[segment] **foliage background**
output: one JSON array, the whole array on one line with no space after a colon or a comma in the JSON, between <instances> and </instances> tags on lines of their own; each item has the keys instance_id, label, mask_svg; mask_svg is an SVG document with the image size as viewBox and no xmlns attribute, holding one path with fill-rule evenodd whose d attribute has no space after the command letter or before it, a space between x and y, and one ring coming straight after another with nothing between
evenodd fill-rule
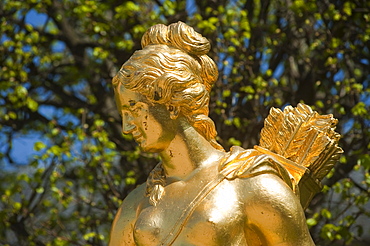
<instances>
[{"instance_id":1,"label":"foliage background","mask_svg":"<svg viewBox=\"0 0 370 246\"><path fill-rule=\"evenodd\" d=\"M258 142L258 135L270 107L283 107L288 104L307 103L320 113L330 113L339 119L338 131L342 133L341 145L346 152L334 170L325 180L324 192L316 196L306 214L311 233L317 245L369 245L369 238L370 144L369 118L370 2L365 0L305 0L246 0L242 1L220 0L155 0L120 1L114 0L5 0L0 3L0 96L0 245L106 245L112 220L121 200L139 183L144 182L148 173L158 160L157 156L141 152L130 136L122 136L119 118L115 108L110 81L120 66L135 50L140 49L140 38L147 28L154 24L184 21L206 36L212 43L211 55L219 66L220 76L213 90L210 111L219 132L219 142L227 149L234 144L249 148ZM42 18L42 23L31 25L30 15ZM34 148L30 157L27 147L31 142Z\"/></svg>"}]
</instances>

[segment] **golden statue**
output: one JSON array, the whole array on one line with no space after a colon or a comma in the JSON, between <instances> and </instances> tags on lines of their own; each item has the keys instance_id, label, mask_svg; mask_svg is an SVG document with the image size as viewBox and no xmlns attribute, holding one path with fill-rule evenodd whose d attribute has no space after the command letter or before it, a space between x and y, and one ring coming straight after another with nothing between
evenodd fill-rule
<instances>
[{"instance_id":1,"label":"golden statue","mask_svg":"<svg viewBox=\"0 0 370 246\"><path fill-rule=\"evenodd\" d=\"M152 171L145 184L140 185L125 199L114 220L111 231L110 246L126 245L270 245L314 245L307 227L304 211L313 195L320 190L320 181L329 171L341 152L337 144L339 135L333 131L336 121L331 115L321 116L311 110L308 106L301 104L296 108L287 107L283 112L273 108L265 121L265 126L262 131L260 146L246 150L235 146L228 153L215 141L216 133L214 123L208 116L209 93L218 76L217 68L212 59L207 56L210 46L208 40L181 21L167 26L159 24L152 27L142 37L142 50L136 51L113 79L117 106L122 118L123 133L131 134L144 151L160 153L161 161Z\"/></svg>"}]
</instances>

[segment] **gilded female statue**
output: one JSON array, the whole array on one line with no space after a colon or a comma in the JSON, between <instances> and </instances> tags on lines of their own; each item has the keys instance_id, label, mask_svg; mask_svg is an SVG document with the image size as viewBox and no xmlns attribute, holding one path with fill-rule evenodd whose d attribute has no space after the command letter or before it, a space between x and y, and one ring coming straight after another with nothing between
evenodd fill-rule
<instances>
[{"instance_id":1,"label":"gilded female statue","mask_svg":"<svg viewBox=\"0 0 370 246\"><path fill-rule=\"evenodd\" d=\"M217 68L212 59L206 56L211 46L207 40L183 22L169 25L154 25L142 37L142 50L136 51L128 61L123 65L113 81L117 106L122 118L123 133L131 134L144 151L160 153L161 161L151 173L146 183L139 186L124 200L114 220L111 232L110 245L204 245L208 246L215 245L314 245L307 227L303 210L298 197L293 192L294 188L288 173L274 158L254 150L245 150L236 146L228 153L215 141L216 133L213 121L208 117L209 92L218 75Z\"/></svg>"}]
</instances>

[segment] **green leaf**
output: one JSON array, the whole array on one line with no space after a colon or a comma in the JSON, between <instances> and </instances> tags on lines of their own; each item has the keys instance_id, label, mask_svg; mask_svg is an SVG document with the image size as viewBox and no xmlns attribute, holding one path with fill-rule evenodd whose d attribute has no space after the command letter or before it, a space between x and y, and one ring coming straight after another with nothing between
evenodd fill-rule
<instances>
[{"instance_id":1,"label":"green leaf","mask_svg":"<svg viewBox=\"0 0 370 246\"><path fill-rule=\"evenodd\" d=\"M28 92L26 88L22 86L17 86L15 89L15 91L17 95L18 96L22 98L25 98L28 94Z\"/></svg>"},{"instance_id":2,"label":"green leaf","mask_svg":"<svg viewBox=\"0 0 370 246\"><path fill-rule=\"evenodd\" d=\"M31 108L32 113L33 112L37 111L38 107L38 103L31 98L29 96L27 99L27 105L30 110Z\"/></svg>"},{"instance_id":3,"label":"green leaf","mask_svg":"<svg viewBox=\"0 0 370 246\"><path fill-rule=\"evenodd\" d=\"M222 92L224 98L229 97L231 95L231 91L229 90L224 90L223 93Z\"/></svg>"},{"instance_id":4,"label":"green leaf","mask_svg":"<svg viewBox=\"0 0 370 246\"><path fill-rule=\"evenodd\" d=\"M307 225L311 227L316 225L317 224L317 220L313 218L309 218L308 220L307 218Z\"/></svg>"},{"instance_id":5,"label":"green leaf","mask_svg":"<svg viewBox=\"0 0 370 246\"><path fill-rule=\"evenodd\" d=\"M322 217L323 216L326 218L330 219L332 216L331 212L328 210L324 208L324 209L321 210Z\"/></svg>"},{"instance_id":6,"label":"green leaf","mask_svg":"<svg viewBox=\"0 0 370 246\"><path fill-rule=\"evenodd\" d=\"M36 192L39 193L43 193L44 192L44 188L42 187L40 187L36 189Z\"/></svg>"},{"instance_id":7,"label":"green leaf","mask_svg":"<svg viewBox=\"0 0 370 246\"><path fill-rule=\"evenodd\" d=\"M319 108L324 108L324 104L321 100L317 100L319 101L316 101L316 106Z\"/></svg>"},{"instance_id":8,"label":"green leaf","mask_svg":"<svg viewBox=\"0 0 370 246\"><path fill-rule=\"evenodd\" d=\"M231 145L236 146L241 146L242 143L238 140L232 137L232 139L231 137L228 141Z\"/></svg>"},{"instance_id":9,"label":"green leaf","mask_svg":"<svg viewBox=\"0 0 370 246\"><path fill-rule=\"evenodd\" d=\"M17 211L19 211L21 209L22 205L20 202L14 202L13 204L13 208Z\"/></svg>"},{"instance_id":10,"label":"green leaf","mask_svg":"<svg viewBox=\"0 0 370 246\"><path fill-rule=\"evenodd\" d=\"M363 116L368 114L365 103L364 102L360 102L358 103L353 107L351 111L352 111L353 115L358 116Z\"/></svg>"},{"instance_id":11,"label":"green leaf","mask_svg":"<svg viewBox=\"0 0 370 246\"><path fill-rule=\"evenodd\" d=\"M345 2L343 7L343 11L346 15L351 16L352 14L352 6L354 4L348 1L346 2Z\"/></svg>"},{"instance_id":12,"label":"green leaf","mask_svg":"<svg viewBox=\"0 0 370 246\"><path fill-rule=\"evenodd\" d=\"M39 151L47 147L46 146L43 142L36 142L34 145L34 149L35 151Z\"/></svg>"},{"instance_id":13,"label":"green leaf","mask_svg":"<svg viewBox=\"0 0 370 246\"><path fill-rule=\"evenodd\" d=\"M96 233L94 232L88 232L90 233L85 233L87 234L83 235L83 239L86 240L90 240L88 239L92 238L96 236Z\"/></svg>"}]
</instances>

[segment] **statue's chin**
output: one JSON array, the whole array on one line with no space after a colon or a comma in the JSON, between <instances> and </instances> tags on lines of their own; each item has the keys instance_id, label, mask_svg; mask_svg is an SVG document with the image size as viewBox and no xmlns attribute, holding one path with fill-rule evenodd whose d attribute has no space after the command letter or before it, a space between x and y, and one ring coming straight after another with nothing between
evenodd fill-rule
<instances>
[{"instance_id":1,"label":"statue's chin","mask_svg":"<svg viewBox=\"0 0 370 246\"><path fill-rule=\"evenodd\" d=\"M173 138L172 136L164 136L166 137L162 137L153 140L149 138L149 142L147 138L140 138L140 141L136 141L141 149L145 152L156 153L162 152L166 150L169 146L170 145Z\"/></svg>"},{"instance_id":2,"label":"statue's chin","mask_svg":"<svg viewBox=\"0 0 370 246\"><path fill-rule=\"evenodd\" d=\"M148 145L146 141L144 140L140 142L138 142L138 144L142 151L146 152L155 153L161 152L163 150L156 145L155 146L151 145Z\"/></svg>"}]
</instances>

